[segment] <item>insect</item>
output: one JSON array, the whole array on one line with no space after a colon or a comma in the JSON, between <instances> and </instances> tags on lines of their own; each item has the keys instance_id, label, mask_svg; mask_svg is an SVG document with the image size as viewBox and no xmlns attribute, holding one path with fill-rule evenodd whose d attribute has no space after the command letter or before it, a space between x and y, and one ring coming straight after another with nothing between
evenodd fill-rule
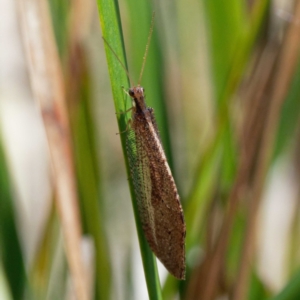
<instances>
[{"instance_id":1,"label":"insect","mask_svg":"<svg viewBox=\"0 0 300 300\"><path fill-rule=\"evenodd\" d=\"M126 132L127 135L126 142L130 171L132 179L140 217L144 233L150 247L154 253L172 275L179 279L185 279L185 243L186 227L182 208L177 188L170 169L164 152L154 114L154 110L146 105L145 99L144 88L140 84L145 64L149 46L153 30L154 14L153 14L151 27L142 66L138 85L129 88L128 93L133 101L132 112L132 117ZM103 38L123 67L130 79L129 73L105 39Z\"/></svg>"}]
</instances>

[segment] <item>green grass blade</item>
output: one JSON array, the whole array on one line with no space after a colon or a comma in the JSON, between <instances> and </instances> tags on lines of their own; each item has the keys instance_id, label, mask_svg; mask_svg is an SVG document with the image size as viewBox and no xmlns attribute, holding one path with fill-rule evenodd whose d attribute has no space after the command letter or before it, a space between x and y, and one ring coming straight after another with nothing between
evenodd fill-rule
<instances>
[{"instance_id":1,"label":"green grass blade","mask_svg":"<svg viewBox=\"0 0 300 300\"><path fill-rule=\"evenodd\" d=\"M240 42L246 26L245 22L245 2L237 0L232 0L226 1L218 0L216 1L205 1L206 13L208 26L210 30L210 37L213 77L214 86L216 99L220 100L220 96L227 83L228 75L229 72L236 53L237 46Z\"/></svg>"},{"instance_id":2,"label":"green grass blade","mask_svg":"<svg viewBox=\"0 0 300 300\"><path fill-rule=\"evenodd\" d=\"M271 300L293 300L300 299L300 271L298 271L294 276L287 284L279 294L272 298L269 299Z\"/></svg>"},{"instance_id":3,"label":"green grass blade","mask_svg":"<svg viewBox=\"0 0 300 300\"><path fill-rule=\"evenodd\" d=\"M23 299L26 285L26 273L23 259L23 255L18 235L15 217L14 215L13 198L12 200L10 181L8 171L6 165L5 157L1 141L0 142L0 257L3 267L13 299Z\"/></svg>"},{"instance_id":4,"label":"green grass blade","mask_svg":"<svg viewBox=\"0 0 300 300\"><path fill-rule=\"evenodd\" d=\"M84 233L91 235L93 237L95 249L95 269L96 274L95 282L96 290L95 299L108 299L110 294L111 282L111 274L110 259L104 227L104 220L101 182L98 172L98 159L96 149L96 144L94 139L95 133L95 127L92 116L92 108L90 92L90 80L89 71L86 67L85 60L80 55L77 59L77 64L81 66L81 79L77 82L76 94L72 99L72 108L71 119L73 139L75 145L74 150L76 166L77 181L80 198L81 214L83 222Z\"/></svg>"},{"instance_id":5,"label":"green grass blade","mask_svg":"<svg viewBox=\"0 0 300 300\"><path fill-rule=\"evenodd\" d=\"M109 45L113 48L120 60L126 65L125 53L119 11L118 3L114 1L97 0L103 37L108 41ZM132 181L129 179L130 184L130 188L136 223L139 240L147 286L150 299L162 299L160 286L155 258L146 241L139 218L136 200L135 199ZM124 93L120 87L129 83L124 70L110 49L106 46L106 55L111 82L112 90L116 111L118 113L125 110L124 101ZM128 162L126 152L126 146L125 135L120 134L121 140L126 163L128 178L131 176L128 168ZM117 114L118 123L120 132L124 131L126 127L125 117L124 114Z\"/></svg>"},{"instance_id":6,"label":"green grass blade","mask_svg":"<svg viewBox=\"0 0 300 300\"><path fill-rule=\"evenodd\" d=\"M248 293L248 300L258 300L256 299L264 300L269 298L270 293L263 281L261 279L255 271L253 271L251 275L251 279L250 286Z\"/></svg>"}]
</instances>

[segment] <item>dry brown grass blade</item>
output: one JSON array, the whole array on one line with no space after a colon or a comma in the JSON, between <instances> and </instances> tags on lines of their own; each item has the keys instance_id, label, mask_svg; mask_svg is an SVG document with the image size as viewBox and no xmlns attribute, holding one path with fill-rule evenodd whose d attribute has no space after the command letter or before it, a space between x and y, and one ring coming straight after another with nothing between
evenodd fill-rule
<instances>
[{"instance_id":1,"label":"dry brown grass blade","mask_svg":"<svg viewBox=\"0 0 300 300\"><path fill-rule=\"evenodd\" d=\"M76 293L77 299L84 300L88 300L88 291L86 281L86 273L81 254L81 225L79 213L71 144L69 123L66 110L65 95L65 89L63 80L63 76L57 51L50 19L50 15L48 5L46 0L19 0L20 7L21 25L23 35L29 63L29 67L33 93L40 106L41 111L43 118L49 146L53 168L53 176L55 184L57 196L57 205L62 225L68 261Z\"/></svg>"},{"instance_id":2,"label":"dry brown grass blade","mask_svg":"<svg viewBox=\"0 0 300 300\"><path fill-rule=\"evenodd\" d=\"M67 49L68 53L67 58L68 58L67 65L66 78L66 82L67 94L68 102L78 102L80 97L81 82L87 71L86 53L84 40L85 40L90 30L92 10L93 8L91 0L86 1L82 0L74 0L71 4L69 17ZM68 103L70 108L71 104L72 103ZM69 112L72 114L72 111Z\"/></svg>"},{"instance_id":3,"label":"dry brown grass blade","mask_svg":"<svg viewBox=\"0 0 300 300\"><path fill-rule=\"evenodd\" d=\"M248 287L248 284L251 268L250 262L252 261L253 248L255 237L255 229L257 214L268 168L271 158L281 111L286 95L289 86L298 61L300 45L300 29L299 25L300 15L300 1L295 1L295 10L294 20L296 21L291 22L286 32L285 38L279 58L270 96L270 105L268 114L266 117L265 128L263 132L262 140L259 153L257 167L254 175L253 190L251 194L249 214L242 254L237 283L233 295L233 300L245 299Z\"/></svg>"}]
</instances>

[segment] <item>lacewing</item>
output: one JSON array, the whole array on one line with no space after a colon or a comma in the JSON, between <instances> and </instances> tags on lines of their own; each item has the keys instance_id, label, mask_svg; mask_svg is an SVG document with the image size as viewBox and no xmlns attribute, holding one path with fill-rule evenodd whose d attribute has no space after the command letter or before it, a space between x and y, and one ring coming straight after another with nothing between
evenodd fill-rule
<instances>
[{"instance_id":1,"label":"lacewing","mask_svg":"<svg viewBox=\"0 0 300 300\"><path fill-rule=\"evenodd\" d=\"M128 93L133 100L132 115L129 125L126 131L127 136L126 141L128 160L140 217L144 233L150 247L154 253L172 275L179 279L185 279L185 243L186 227L182 208L177 188L170 169L164 152L154 114L154 110L146 105L145 99L144 88L140 86L141 79L143 72L150 42L153 30L154 13L152 17L152 22L142 66L138 85L129 88ZM106 43L123 67L130 79L129 73L114 51L104 38L103 38Z\"/></svg>"}]
</instances>

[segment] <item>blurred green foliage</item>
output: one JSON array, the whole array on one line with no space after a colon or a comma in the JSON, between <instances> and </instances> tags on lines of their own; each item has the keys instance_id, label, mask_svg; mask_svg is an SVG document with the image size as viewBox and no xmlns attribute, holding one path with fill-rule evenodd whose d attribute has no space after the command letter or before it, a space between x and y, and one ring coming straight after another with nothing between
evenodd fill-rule
<instances>
[{"instance_id":1,"label":"blurred green foliage","mask_svg":"<svg viewBox=\"0 0 300 300\"><path fill-rule=\"evenodd\" d=\"M27 279L21 246L18 234L18 229L16 224L15 209L13 201L12 187L10 181L10 177L7 165L6 158L2 144L2 140L0 138L0 257L10 290L13 299L23 299Z\"/></svg>"},{"instance_id":2,"label":"blurred green foliage","mask_svg":"<svg viewBox=\"0 0 300 300\"><path fill-rule=\"evenodd\" d=\"M187 191L181 195L187 227L186 249L187 255L187 281L180 282L169 276L161 287L154 256L146 242L140 224L130 178L129 184L146 280L150 299L172 299L178 294L183 300L191 284L201 256L208 247L212 238L209 231L213 222L212 211L216 212L219 223L226 213L230 192L237 174L240 153L238 120L243 102L241 90L249 78L260 45L268 28L271 0L253 1L253 5L238 0L222 1L189 1L183 5L178 1L166 3L149 1L128 0L124 2L97 0L102 34L124 65L129 67L131 79L137 84L151 22L152 11L156 11L154 31L141 84L146 90L148 106L153 107L169 164L181 189ZM99 81L98 75L107 72L99 69L95 75L91 66L95 63L85 43L72 44L70 38L70 16L71 2L52 0L50 4L53 26L65 76L78 191L84 233L92 237L95 251L95 299L112 299L115 286L114 261L120 262L112 254L107 235L109 231L106 227L111 218L114 222L115 216L106 215L104 182L112 185L104 171L101 149L108 147L98 135L99 128L95 118L97 107L111 100L105 90L95 97L93 83ZM64 297L67 274L67 267L59 236L59 224L55 210L51 213L39 248L28 281L23 259L24 254L19 240L10 175L3 146L0 142L0 249L1 265L13 299L32 299L52 295ZM299 121L300 63L288 91L282 111L274 149L270 171L279 157L294 150ZM124 113L130 101L121 88L130 86L126 73L110 49L103 42L103 49L97 49L99 53L105 50L119 132L123 133L131 113ZM225 260L225 292L229 294L237 276L248 214L243 202L236 213ZM288 299L295 300L300 298L299 277L298 272L276 296L261 277L253 260L247 299ZM135 285L130 254L126 256L126 266L120 275L126 283L124 299L133 297ZM207 66L201 66L205 79L189 69L199 63ZM126 166L125 135L119 134ZM201 22L203 28L188 24L194 17ZM190 106L198 117L192 126L193 116L188 114ZM204 99L204 89L209 90L210 99ZM34 282L39 276L43 277L39 285ZM109 128L115 120L111 114L112 123L103 125ZM205 138L203 131L207 126L209 132ZM199 99L195 95L195 88L199 93ZM187 161L195 162L191 167ZM299 267L291 264L297 271ZM199 102L203 110L199 111ZM210 123L205 118L208 114ZM188 137L192 134L192 142Z\"/></svg>"}]
</instances>

